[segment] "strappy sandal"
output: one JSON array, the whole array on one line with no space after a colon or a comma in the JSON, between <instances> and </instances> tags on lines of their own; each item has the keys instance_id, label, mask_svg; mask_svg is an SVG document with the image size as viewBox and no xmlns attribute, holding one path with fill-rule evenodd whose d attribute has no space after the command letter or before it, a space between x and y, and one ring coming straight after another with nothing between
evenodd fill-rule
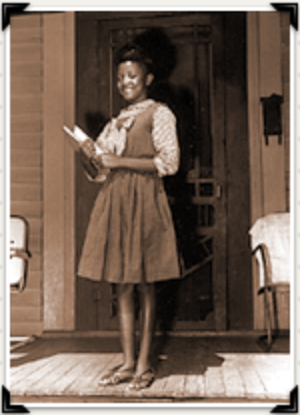
<instances>
[{"instance_id":1,"label":"strappy sandal","mask_svg":"<svg viewBox=\"0 0 300 415\"><path fill-rule=\"evenodd\" d=\"M145 389L151 386L155 379L155 372L153 368L149 368L140 375L135 375L130 382L127 387L127 389L131 391L136 390L140 390Z\"/></svg>"},{"instance_id":2,"label":"strappy sandal","mask_svg":"<svg viewBox=\"0 0 300 415\"><path fill-rule=\"evenodd\" d=\"M118 385L118 384L130 381L133 378L134 374L134 368L132 368L120 370L122 368L122 364L112 369L103 376L98 382L99 386L111 386Z\"/></svg>"}]
</instances>

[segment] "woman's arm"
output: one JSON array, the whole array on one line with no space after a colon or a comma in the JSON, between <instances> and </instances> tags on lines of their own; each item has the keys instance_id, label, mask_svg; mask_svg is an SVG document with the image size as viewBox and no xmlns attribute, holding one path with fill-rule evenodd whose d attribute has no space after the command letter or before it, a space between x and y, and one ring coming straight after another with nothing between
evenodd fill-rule
<instances>
[{"instance_id":1,"label":"woman's arm","mask_svg":"<svg viewBox=\"0 0 300 415\"><path fill-rule=\"evenodd\" d=\"M153 160L153 158L133 158L117 156L112 154L104 154L99 157L95 156L95 162L103 168L113 169L122 168L140 171L149 172L154 172L157 170Z\"/></svg>"},{"instance_id":2,"label":"woman's arm","mask_svg":"<svg viewBox=\"0 0 300 415\"><path fill-rule=\"evenodd\" d=\"M156 110L153 117L153 127L152 131L154 146L157 153L156 157L154 159L154 163L160 177L167 175L172 175L176 173L178 169L180 152L178 143L176 123L176 119L174 115L168 107L164 105L159 105Z\"/></svg>"}]
</instances>

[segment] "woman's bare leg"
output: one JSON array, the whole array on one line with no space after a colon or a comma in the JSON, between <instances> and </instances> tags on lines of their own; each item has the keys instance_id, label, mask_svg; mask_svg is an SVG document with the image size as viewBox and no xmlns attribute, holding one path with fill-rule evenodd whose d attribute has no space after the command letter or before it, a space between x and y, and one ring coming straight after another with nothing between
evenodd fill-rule
<instances>
[{"instance_id":1,"label":"woman's bare leg","mask_svg":"<svg viewBox=\"0 0 300 415\"><path fill-rule=\"evenodd\" d=\"M136 370L136 376L141 374L151 367L151 353L152 349L153 337L155 325L155 310L156 306L155 285L153 284L142 284L138 287L140 288L141 304L141 317L140 344L140 348L138 360Z\"/></svg>"},{"instance_id":2,"label":"woman's bare leg","mask_svg":"<svg viewBox=\"0 0 300 415\"><path fill-rule=\"evenodd\" d=\"M133 368L135 365L135 318L134 295L134 284L118 284L118 296L119 316L121 336L121 340L123 349L124 357L124 363L122 367L124 369Z\"/></svg>"}]
</instances>

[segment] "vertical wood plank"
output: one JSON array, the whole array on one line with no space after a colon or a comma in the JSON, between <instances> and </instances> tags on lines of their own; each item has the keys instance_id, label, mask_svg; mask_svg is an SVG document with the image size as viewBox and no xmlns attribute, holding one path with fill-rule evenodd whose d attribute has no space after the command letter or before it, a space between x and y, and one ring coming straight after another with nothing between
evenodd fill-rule
<instances>
[{"instance_id":1,"label":"vertical wood plank","mask_svg":"<svg viewBox=\"0 0 300 415\"><path fill-rule=\"evenodd\" d=\"M72 329L74 326L74 247L74 225L74 155L72 151L67 145L62 128L67 123L73 124L74 118L74 13L61 13L44 16L45 27L44 32L45 43L44 100L45 117L44 122L44 183L45 221L44 244L45 253L44 262L45 275L44 292L45 304L44 308L45 330Z\"/></svg>"},{"instance_id":2,"label":"vertical wood plank","mask_svg":"<svg viewBox=\"0 0 300 415\"><path fill-rule=\"evenodd\" d=\"M64 301L64 187L64 140L62 128L64 124L64 44L63 40L64 18L63 13L44 15L44 49L45 53L44 60L44 207L44 268L45 272L44 279L44 324L45 330L58 329L64 329L64 317L62 308Z\"/></svg>"},{"instance_id":3,"label":"vertical wood plank","mask_svg":"<svg viewBox=\"0 0 300 415\"><path fill-rule=\"evenodd\" d=\"M251 224L253 225L257 219L261 217L263 213L263 203L262 174L261 142L260 138L262 129L259 104L259 47L258 49L259 39L258 22L259 16L259 12L247 12L247 66L248 74L247 78L248 84L248 118L249 140L250 168L251 210Z\"/></svg>"},{"instance_id":4,"label":"vertical wood plank","mask_svg":"<svg viewBox=\"0 0 300 415\"><path fill-rule=\"evenodd\" d=\"M226 176L225 169L225 150L224 146L225 140L225 131L224 127L225 123L225 106L224 75L223 69L224 61L224 23L221 13L215 13L212 17L212 25L214 29L212 35L213 53L212 51L213 85L212 98L213 102L211 103L212 117L211 123L212 129L214 162L213 166L216 183L223 184L222 197L215 200L216 223L213 241L214 247L214 251L219 253L214 257L213 272L214 309L216 330L227 330L227 325L226 304L227 300L226 296L227 258L226 235L227 214L226 213L226 203L227 193L225 180Z\"/></svg>"},{"instance_id":5,"label":"vertical wood plank","mask_svg":"<svg viewBox=\"0 0 300 415\"><path fill-rule=\"evenodd\" d=\"M75 286L76 282L75 255L75 198L75 154L73 149L65 141L65 155L64 159L65 167L64 181L65 187L65 202L64 206L65 236L65 290L64 294L65 298L64 305L64 328L67 330L73 330L75 327ZM65 86L64 108L65 116L65 124L72 127L75 123L75 70L76 66L75 57L75 14L70 12L64 14L65 34L65 66L64 70Z\"/></svg>"},{"instance_id":6,"label":"vertical wood plank","mask_svg":"<svg viewBox=\"0 0 300 415\"><path fill-rule=\"evenodd\" d=\"M233 330L251 329L253 325L253 318L251 262L251 255L247 235L250 223L250 180L249 149L247 125L247 95L246 40L246 13L225 13L224 21L225 25L224 35L226 48L223 70L225 74L225 95L226 99L225 112L225 125L224 123L226 146L227 202L227 292L228 300L227 304L229 328ZM238 37L239 42L235 42Z\"/></svg>"}]
</instances>

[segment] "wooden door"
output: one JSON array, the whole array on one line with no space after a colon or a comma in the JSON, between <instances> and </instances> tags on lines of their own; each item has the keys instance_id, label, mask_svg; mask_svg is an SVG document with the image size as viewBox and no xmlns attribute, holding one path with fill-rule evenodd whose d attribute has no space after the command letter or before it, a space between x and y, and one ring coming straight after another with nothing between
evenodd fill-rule
<instances>
[{"instance_id":1,"label":"wooden door","mask_svg":"<svg viewBox=\"0 0 300 415\"><path fill-rule=\"evenodd\" d=\"M160 77L151 90L152 97L166 103L176 115L181 153L181 166L177 175L164 179L172 211L175 225L181 265L184 278L178 281L170 281L157 284L158 308L158 324L164 329L211 329L221 330L226 328L226 210L224 146L224 83L221 75L223 60L222 29L222 18L220 14L179 14L173 13L169 16L159 16L150 18L149 13L144 13L135 18L129 17L98 22L98 61L101 80L97 86L99 93L99 112L105 120L117 114L124 104L115 87L115 69L113 63L115 52L122 43L138 37L149 44L160 58ZM112 329L117 327L115 307L114 289L104 283L88 283L84 281L78 281L78 293L77 308L81 321L81 328L87 327L82 318L91 319L91 314L97 329ZM90 191L89 201L93 199L95 191L85 187L85 194ZM85 220L86 224L91 205L85 205ZM95 304L87 310L85 301L89 298Z\"/></svg>"}]
</instances>

